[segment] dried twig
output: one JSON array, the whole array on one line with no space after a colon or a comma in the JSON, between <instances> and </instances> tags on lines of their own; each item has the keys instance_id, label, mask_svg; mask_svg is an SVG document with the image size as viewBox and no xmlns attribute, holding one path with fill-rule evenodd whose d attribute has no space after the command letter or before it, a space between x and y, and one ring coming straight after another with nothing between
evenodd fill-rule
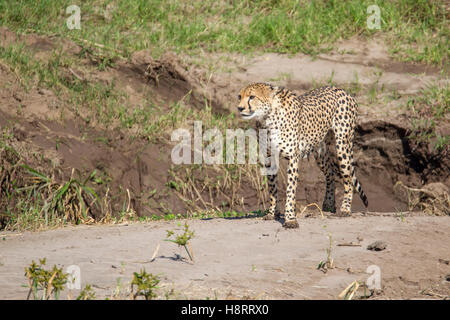
<instances>
[{"instance_id":1,"label":"dried twig","mask_svg":"<svg viewBox=\"0 0 450 320\"><path fill-rule=\"evenodd\" d=\"M358 281L355 280L346 287L338 296L339 298L347 300L351 300L354 295L358 289L360 285Z\"/></svg>"},{"instance_id":2,"label":"dried twig","mask_svg":"<svg viewBox=\"0 0 450 320\"><path fill-rule=\"evenodd\" d=\"M160 243L159 242L151 258L150 262L153 262L155 259L160 247Z\"/></svg>"},{"instance_id":3,"label":"dried twig","mask_svg":"<svg viewBox=\"0 0 450 320\"><path fill-rule=\"evenodd\" d=\"M347 243L340 243L336 245L339 246L343 246L356 247L360 247L361 245L362 244L351 242Z\"/></svg>"},{"instance_id":4,"label":"dried twig","mask_svg":"<svg viewBox=\"0 0 450 320\"><path fill-rule=\"evenodd\" d=\"M322 210L318 204L316 203L311 203L307 205L306 205L301 212L300 215L302 215L307 208L313 206L317 207L317 208L321 214L323 220L325 217Z\"/></svg>"},{"instance_id":5,"label":"dried twig","mask_svg":"<svg viewBox=\"0 0 450 320\"><path fill-rule=\"evenodd\" d=\"M68 68L68 69L79 81L83 81L86 79L84 79L72 70L72 68Z\"/></svg>"}]
</instances>

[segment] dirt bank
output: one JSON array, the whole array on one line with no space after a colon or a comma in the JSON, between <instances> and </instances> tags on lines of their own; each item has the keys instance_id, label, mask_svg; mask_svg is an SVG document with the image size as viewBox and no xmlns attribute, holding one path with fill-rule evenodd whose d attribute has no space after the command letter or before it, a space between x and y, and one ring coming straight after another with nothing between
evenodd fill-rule
<instances>
[{"instance_id":1,"label":"dirt bank","mask_svg":"<svg viewBox=\"0 0 450 320\"><path fill-rule=\"evenodd\" d=\"M77 77L88 83L113 83L125 92L131 105L141 106L148 93L162 105L162 112L171 110L171 102L182 100L188 95L187 106L202 110L205 97L212 106L214 113L227 114L232 107L236 90L249 81L269 81L290 86L300 93L331 77L336 86L354 82L357 73L360 86L364 87L376 81L377 85L394 89L404 95L416 93L430 81L441 81L437 70L404 64L403 68L392 68L380 44L369 44L378 50L368 55L360 50L350 54L338 54L323 55L315 60L302 55L291 57L271 54L243 59L234 72L211 74L197 66L189 65L187 60L168 53L157 61L144 51L135 53L130 59L117 59L111 67L103 69L92 69L98 62L90 55L85 55L82 47L70 42L33 35L19 36L3 28L1 32L1 45L5 47L17 41L23 41L38 60L47 61L57 47L70 56L81 58L81 64L75 69L60 67L60 72L67 75L67 81L77 81ZM71 177L73 168L82 177L96 170L110 183L94 186L103 195L109 188L111 212L116 212L129 205L140 216L153 214L184 213L190 208L168 185L172 179L168 171L172 168L169 157L172 146L167 139L167 132L161 133L161 139L151 142L134 136L134 131L87 121L81 113L75 114L73 106L68 106L63 121L59 119L64 102L50 90L38 87L27 91L21 84L22 80L7 66L0 67L0 81L9 85L0 87L1 107L1 126L12 128L14 145L30 150L21 161L50 172L62 181ZM360 114L355 142L355 156L358 176L369 199L369 211L382 211L389 212L408 209L408 201L393 194L393 187L399 180L411 187L420 187L429 182L449 183L449 158L436 155L427 145L417 147L409 138L410 129L401 108L394 104L376 103L366 107L364 95L359 95ZM312 160L301 163L301 181L298 191L299 206L321 201L324 190L324 178ZM238 189L233 191L241 204L223 208L243 211L261 210L262 203L250 180L244 180ZM220 207L226 200L220 193L212 194L201 186L203 179L199 179L200 196L209 199L209 204L200 206L203 210ZM42 164L30 155L34 153L43 154L45 160ZM353 205L354 212L364 209L358 198ZM344 49L349 46L354 49L360 47L358 43L349 42L342 45ZM413 70L427 73L419 78ZM338 199L342 191L338 188ZM224 189L222 193L232 192Z\"/></svg>"}]
</instances>

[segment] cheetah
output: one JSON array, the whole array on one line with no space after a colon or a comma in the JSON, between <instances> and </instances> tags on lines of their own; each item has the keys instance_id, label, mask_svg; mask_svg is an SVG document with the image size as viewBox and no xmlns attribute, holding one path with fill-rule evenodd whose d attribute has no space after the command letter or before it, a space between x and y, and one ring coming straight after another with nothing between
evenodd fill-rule
<instances>
[{"instance_id":1,"label":"cheetah","mask_svg":"<svg viewBox=\"0 0 450 320\"><path fill-rule=\"evenodd\" d=\"M357 105L354 98L341 89L331 86L324 87L313 90L302 95L298 95L286 88L274 86L266 83L253 83L240 90L238 111L244 120L256 119L259 127L267 130L270 143L276 145L280 155L288 160L286 202L283 227L288 228L298 228L295 210L299 160L313 154L319 167L326 177L326 189L322 207L324 211L336 213L335 200L335 175L341 178L344 186L344 196L340 210L342 215L350 215L351 211L352 198L354 190L358 192L365 206L368 207L368 201L355 174L353 155L353 142L357 113ZM270 206L264 219L282 219L277 207L278 193L275 173L267 176L269 192ZM328 139L334 132L338 170L335 168L334 161L330 156ZM268 147L267 156L270 157L270 151Z\"/></svg>"}]
</instances>

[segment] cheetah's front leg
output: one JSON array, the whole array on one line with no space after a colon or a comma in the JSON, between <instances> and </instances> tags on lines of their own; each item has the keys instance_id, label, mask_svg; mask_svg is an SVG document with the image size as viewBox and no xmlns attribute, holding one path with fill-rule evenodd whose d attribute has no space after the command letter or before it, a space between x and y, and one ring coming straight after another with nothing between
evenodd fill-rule
<instances>
[{"instance_id":1,"label":"cheetah's front leg","mask_svg":"<svg viewBox=\"0 0 450 320\"><path fill-rule=\"evenodd\" d=\"M298 163L299 159L296 155L289 158L289 161L287 173L287 181L286 200L285 217L285 221L283 225L286 228L297 228L299 227L298 223L296 219L296 195L298 176Z\"/></svg>"},{"instance_id":2,"label":"cheetah's front leg","mask_svg":"<svg viewBox=\"0 0 450 320\"><path fill-rule=\"evenodd\" d=\"M276 219L276 220L280 219L280 213L278 209L277 202L278 204L278 198L277 179L276 181L277 175L275 174L273 175L267 175L269 192L270 204L270 206L268 212L264 217L265 220L271 220Z\"/></svg>"},{"instance_id":3,"label":"cheetah's front leg","mask_svg":"<svg viewBox=\"0 0 450 320\"><path fill-rule=\"evenodd\" d=\"M264 217L265 220L272 220L276 219L276 220L280 219L280 213L278 209L278 199L277 176L277 171L273 174L267 174L272 168L271 158L272 154L271 150L267 147L267 145L264 140L261 144L261 148L265 149L266 156L264 165L266 170L269 193L270 204L268 212Z\"/></svg>"}]
</instances>

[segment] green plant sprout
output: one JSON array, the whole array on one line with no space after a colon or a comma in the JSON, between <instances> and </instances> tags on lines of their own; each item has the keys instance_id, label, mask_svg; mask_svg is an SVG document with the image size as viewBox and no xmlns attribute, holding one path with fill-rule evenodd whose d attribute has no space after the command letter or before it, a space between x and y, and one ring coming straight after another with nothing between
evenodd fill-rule
<instances>
[{"instance_id":1,"label":"green plant sprout","mask_svg":"<svg viewBox=\"0 0 450 320\"><path fill-rule=\"evenodd\" d=\"M36 264L33 260L30 266L25 268L25 275L28 279L29 291L27 298L28 301L32 293L33 293L34 300L49 300L53 294L57 301L59 297L59 293L63 290L65 285L67 281L68 274L64 273L61 268L57 268L55 264L51 270L45 270L44 267L46 263L46 258L44 258L39 260L39 264ZM43 290L42 295L43 296L39 296L39 290Z\"/></svg>"},{"instance_id":2,"label":"green plant sprout","mask_svg":"<svg viewBox=\"0 0 450 320\"><path fill-rule=\"evenodd\" d=\"M96 296L95 297L95 293L91 286L92 285L86 284L82 291L80 293L76 300L94 300Z\"/></svg>"},{"instance_id":3,"label":"green plant sprout","mask_svg":"<svg viewBox=\"0 0 450 320\"><path fill-rule=\"evenodd\" d=\"M184 230L183 234L175 236L175 240L169 238L173 236L175 231L167 230L167 235L165 241L169 241L175 243L179 246L183 246L192 262L193 258L191 253L187 246L188 245L190 240L194 237L194 231L193 231L189 229L189 225L185 222L183 231Z\"/></svg>"},{"instance_id":4,"label":"green plant sprout","mask_svg":"<svg viewBox=\"0 0 450 320\"><path fill-rule=\"evenodd\" d=\"M134 272L133 279L131 283L131 291L134 299L139 296L143 296L146 300L150 300L158 296L153 290L158 288L157 286L160 281L159 277L152 274L148 274L143 268L140 273ZM134 291L136 286L136 292Z\"/></svg>"}]
</instances>

